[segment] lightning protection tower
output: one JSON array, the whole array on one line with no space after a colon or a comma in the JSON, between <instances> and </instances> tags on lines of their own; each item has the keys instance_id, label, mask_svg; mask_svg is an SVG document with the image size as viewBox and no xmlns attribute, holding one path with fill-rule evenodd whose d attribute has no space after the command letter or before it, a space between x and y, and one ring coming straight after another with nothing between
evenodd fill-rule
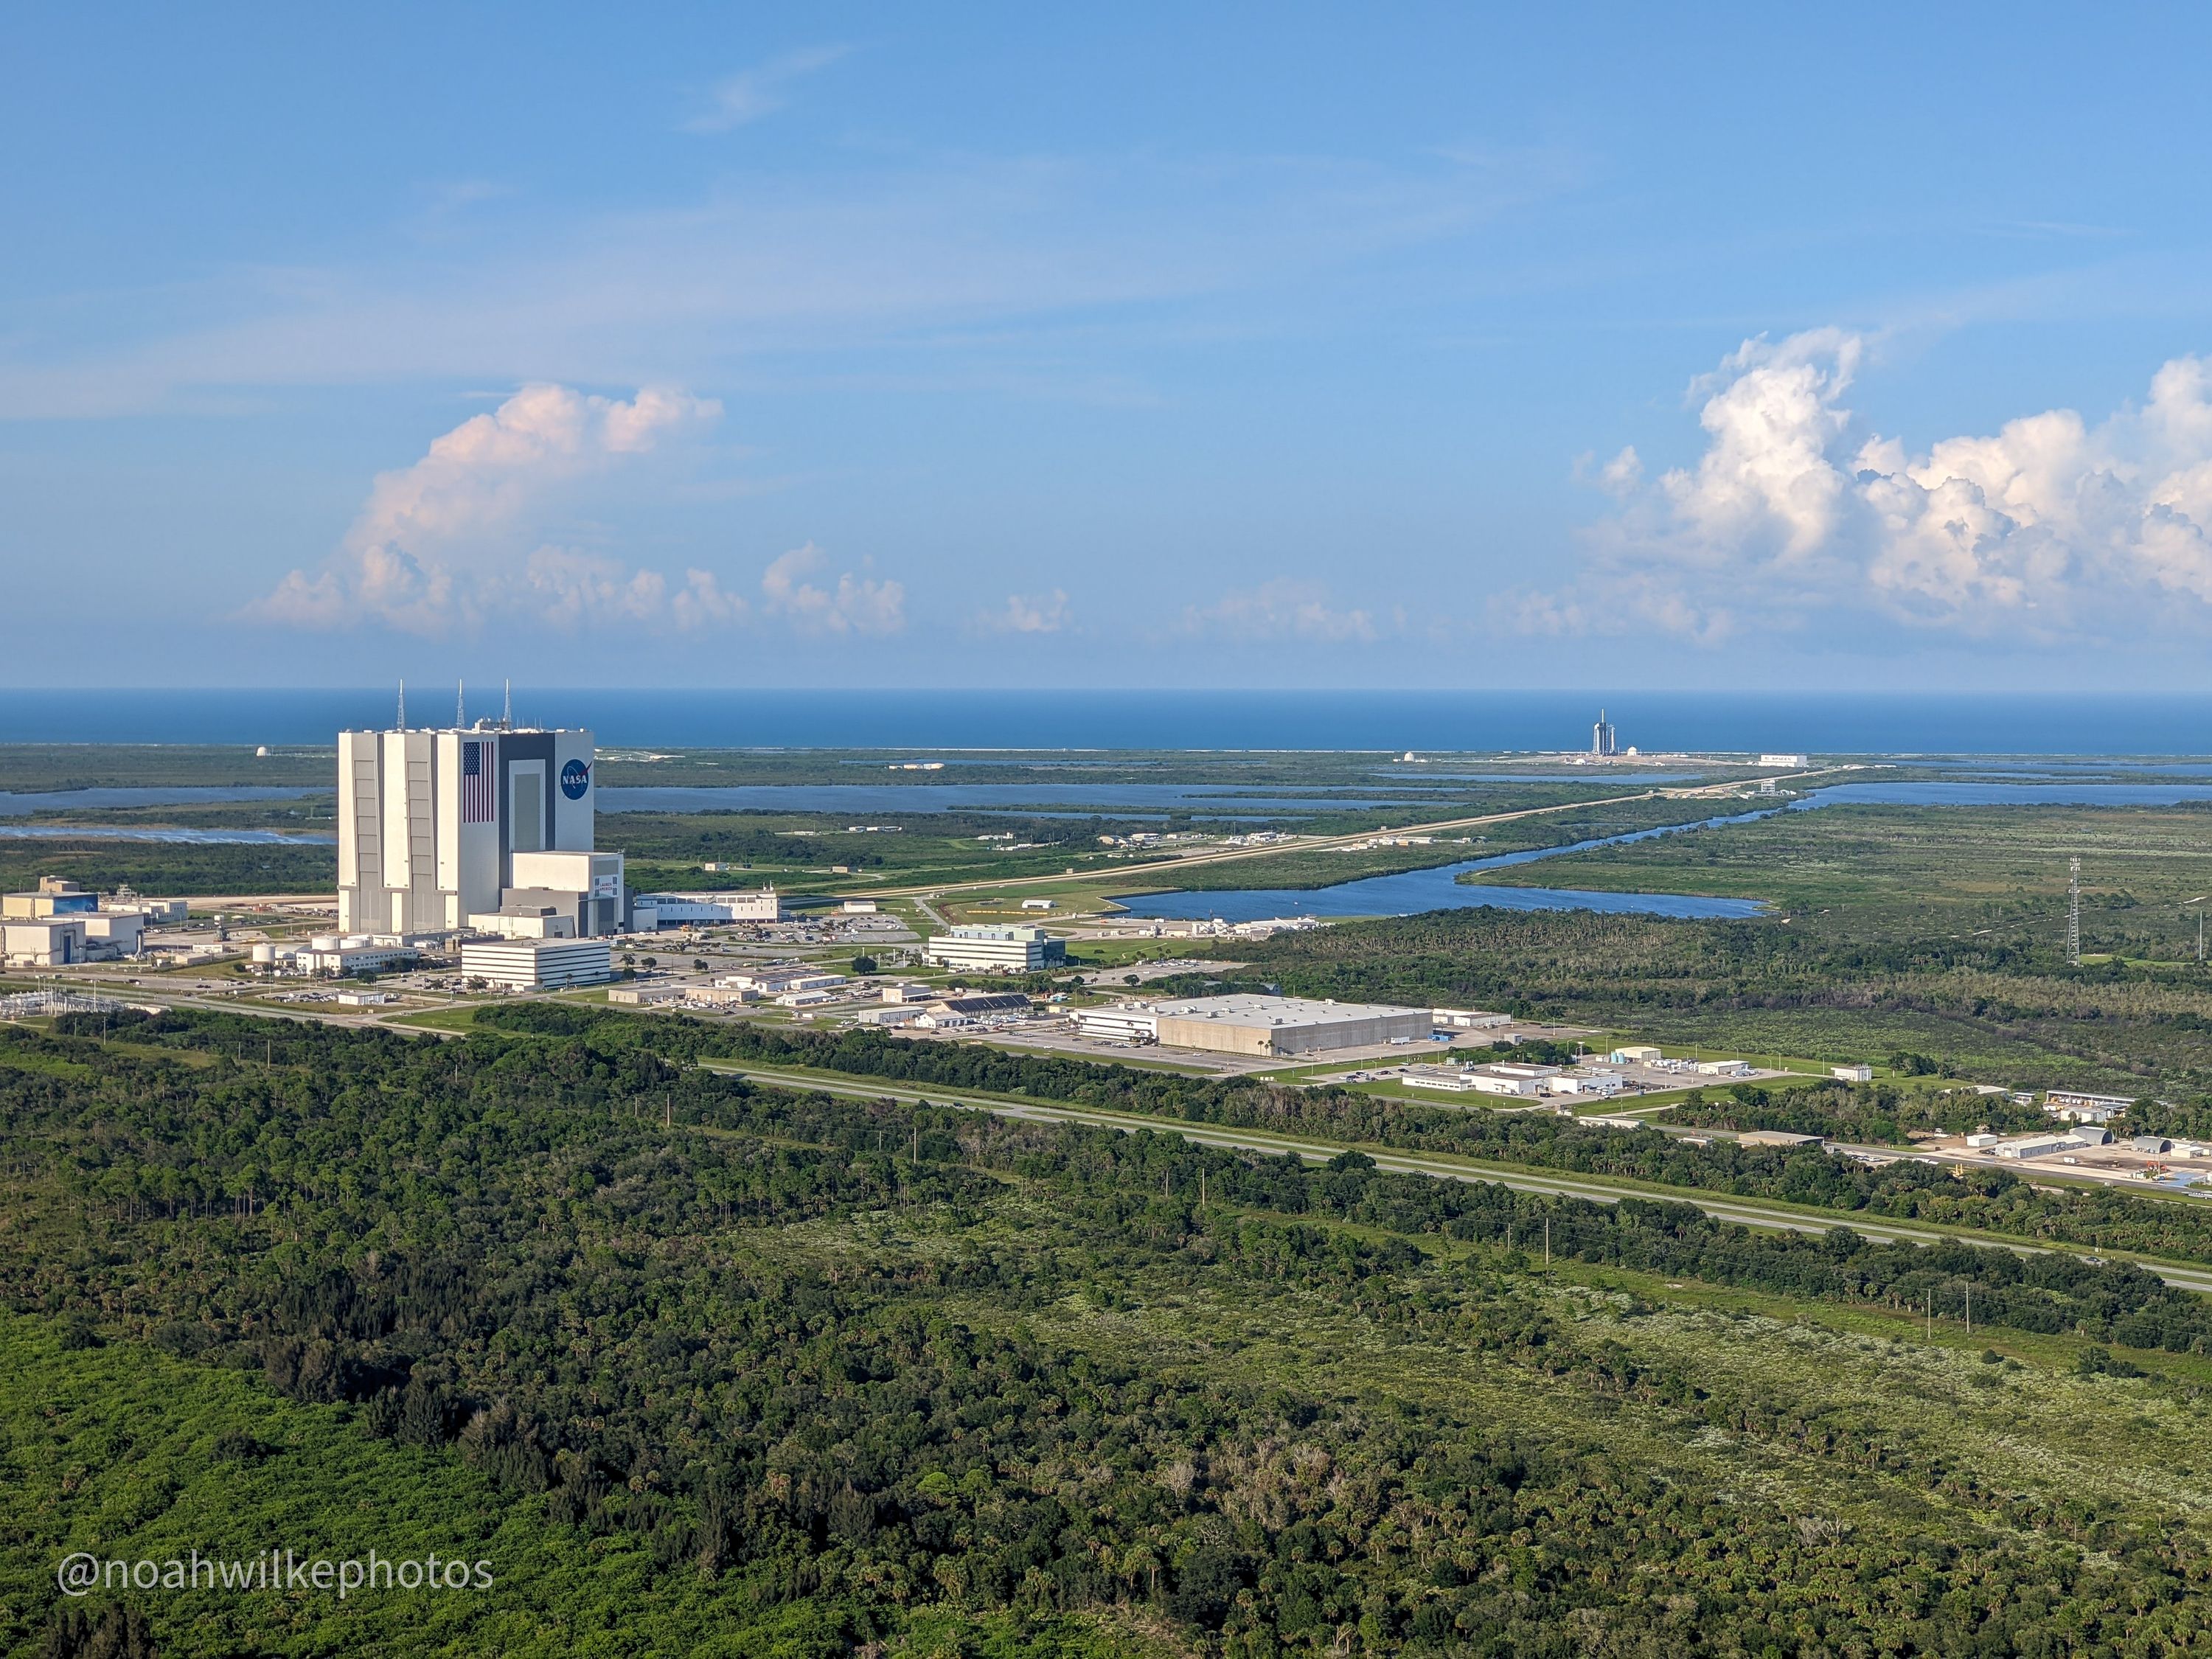
<instances>
[{"instance_id":1,"label":"lightning protection tower","mask_svg":"<svg viewBox=\"0 0 2212 1659\"><path fill-rule=\"evenodd\" d=\"M2081 959L2080 948L2080 884L2081 859L2076 856L2069 858L2069 905L2067 934L2067 959L2069 965L2079 967Z\"/></svg>"}]
</instances>

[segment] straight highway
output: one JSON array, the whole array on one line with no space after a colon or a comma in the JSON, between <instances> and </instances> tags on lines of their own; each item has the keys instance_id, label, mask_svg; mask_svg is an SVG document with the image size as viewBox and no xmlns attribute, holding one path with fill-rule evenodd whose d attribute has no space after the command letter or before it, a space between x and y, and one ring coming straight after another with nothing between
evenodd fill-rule
<instances>
[{"instance_id":1,"label":"straight highway","mask_svg":"<svg viewBox=\"0 0 2212 1659\"><path fill-rule=\"evenodd\" d=\"M1310 1162L1325 1162L1347 1150L1358 1150L1386 1170L1468 1182L1495 1182L1519 1191L1613 1202L1629 1197L1689 1205L1719 1220L1759 1228L1820 1235L1843 1226L1869 1239L1927 1245L1949 1241L2012 1249L2022 1255L2060 1254L2098 1262L2107 1258L2094 1252L2061 1246L2032 1246L1990 1237L1855 1216L1826 1218L1797 1210L1680 1188L1650 1188L1576 1175L1553 1176L1445 1155L1395 1152L1244 1128L1201 1124L1060 1103L1022 1101L954 1091L921 1090L861 1079L827 1079L815 1073L709 1060L702 1066L767 1084L847 1097L954 1107L1031 1121L1082 1123L1132 1132L1145 1128L1226 1150L1295 1154ZM2212 1268L2126 1257L2177 1288L2212 1295Z\"/></svg>"}]
</instances>

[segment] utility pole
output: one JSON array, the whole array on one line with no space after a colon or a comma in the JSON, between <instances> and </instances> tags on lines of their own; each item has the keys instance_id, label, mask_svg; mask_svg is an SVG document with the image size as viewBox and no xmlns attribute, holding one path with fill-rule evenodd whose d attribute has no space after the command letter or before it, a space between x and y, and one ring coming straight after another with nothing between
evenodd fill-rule
<instances>
[{"instance_id":1,"label":"utility pole","mask_svg":"<svg viewBox=\"0 0 2212 1659\"><path fill-rule=\"evenodd\" d=\"M1545 1218L1543 1262L1547 1269L1551 1260L1551 1221L1548 1216Z\"/></svg>"},{"instance_id":2,"label":"utility pole","mask_svg":"<svg viewBox=\"0 0 2212 1659\"><path fill-rule=\"evenodd\" d=\"M2081 860L2078 856L2069 857L2069 905L2067 938L2067 958L2069 966L2080 966L2080 882Z\"/></svg>"},{"instance_id":3,"label":"utility pole","mask_svg":"<svg viewBox=\"0 0 2212 1659\"><path fill-rule=\"evenodd\" d=\"M1972 1289L1971 1281L1967 1281L1965 1287L1965 1319L1966 1333L1970 1338L1972 1332L1971 1294Z\"/></svg>"}]
</instances>

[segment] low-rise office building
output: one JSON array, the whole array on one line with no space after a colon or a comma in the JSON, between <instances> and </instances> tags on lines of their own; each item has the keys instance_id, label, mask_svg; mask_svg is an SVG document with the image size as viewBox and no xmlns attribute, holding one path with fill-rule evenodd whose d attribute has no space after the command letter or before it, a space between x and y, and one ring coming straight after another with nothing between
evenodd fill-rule
<instances>
[{"instance_id":1,"label":"low-rise office building","mask_svg":"<svg viewBox=\"0 0 2212 1659\"><path fill-rule=\"evenodd\" d=\"M750 991L764 996L779 996L788 992L824 990L846 986L848 976L805 965L782 964L732 973L717 979L716 985L726 988Z\"/></svg>"},{"instance_id":2,"label":"low-rise office building","mask_svg":"<svg viewBox=\"0 0 2212 1659\"><path fill-rule=\"evenodd\" d=\"M1491 1065L1468 1067L1465 1074L1473 1091L1492 1095L1535 1099L1545 1093L1547 1082L1559 1073L1557 1067L1512 1065Z\"/></svg>"},{"instance_id":3,"label":"low-rise office building","mask_svg":"<svg viewBox=\"0 0 2212 1659\"><path fill-rule=\"evenodd\" d=\"M1870 1065L1861 1063L1831 1066L1830 1073L1831 1078L1849 1082L1868 1082L1873 1079L1873 1069Z\"/></svg>"},{"instance_id":4,"label":"low-rise office building","mask_svg":"<svg viewBox=\"0 0 2212 1659\"><path fill-rule=\"evenodd\" d=\"M325 945L315 945L295 952L290 959L296 971L307 974L328 974L340 976L390 972L410 969L418 964L420 953L412 947L380 945L351 939Z\"/></svg>"},{"instance_id":5,"label":"low-rise office building","mask_svg":"<svg viewBox=\"0 0 2212 1659\"><path fill-rule=\"evenodd\" d=\"M1066 962L1066 947L1063 940L1048 935L1042 927L1015 926L962 926L931 938L922 948L925 960L954 969L1034 973Z\"/></svg>"},{"instance_id":6,"label":"low-rise office building","mask_svg":"<svg viewBox=\"0 0 2212 1659\"><path fill-rule=\"evenodd\" d=\"M517 989L538 989L605 982L612 977L611 946L605 939L516 939L465 942L461 948L461 969L466 976Z\"/></svg>"},{"instance_id":7,"label":"low-rise office building","mask_svg":"<svg viewBox=\"0 0 2212 1659\"><path fill-rule=\"evenodd\" d=\"M740 922L775 922L784 917L776 890L770 885L755 891L710 892L661 892L638 894L633 898L633 915L639 927L666 927L687 925L717 925Z\"/></svg>"},{"instance_id":8,"label":"low-rise office building","mask_svg":"<svg viewBox=\"0 0 2212 1659\"><path fill-rule=\"evenodd\" d=\"M1477 1084L1467 1068L1425 1064L1407 1066L1401 1069L1398 1079L1407 1086L1444 1092L1477 1092Z\"/></svg>"}]
</instances>

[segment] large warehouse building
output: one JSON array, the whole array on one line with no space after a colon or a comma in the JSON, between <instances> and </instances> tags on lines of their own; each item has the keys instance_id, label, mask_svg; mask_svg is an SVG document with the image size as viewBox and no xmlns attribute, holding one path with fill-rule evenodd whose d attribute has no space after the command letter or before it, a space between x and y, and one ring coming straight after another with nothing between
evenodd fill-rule
<instances>
[{"instance_id":1,"label":"large warehouse building","mask_svg":"<svg viewBox=\"0 0 2212 1659\"><path fill-rule=\"evenodd\" d=\"M1158 1043L1257 1056L1291 1055L1426 1039L1433 1028L1431 1010L1282 997L1237 994L1183 1001L1155 1003L1145 1011L1152 1019Z\"/></svg>"},{"instance_id":2,"label":"large warehouse building","mask_svg":"<svg viewBox=\"0 0 2212 1659\"><path fill-rule=\"evenodd\" d=\"M343 732L338 737L338 932L413 933L459 931L514 908L567 917L564 930L585 936L611 933L627 925L621 854L594 852L593 737L589 731L520 728L481 720L471 727Z\"/></svg>"}]
</instances>

